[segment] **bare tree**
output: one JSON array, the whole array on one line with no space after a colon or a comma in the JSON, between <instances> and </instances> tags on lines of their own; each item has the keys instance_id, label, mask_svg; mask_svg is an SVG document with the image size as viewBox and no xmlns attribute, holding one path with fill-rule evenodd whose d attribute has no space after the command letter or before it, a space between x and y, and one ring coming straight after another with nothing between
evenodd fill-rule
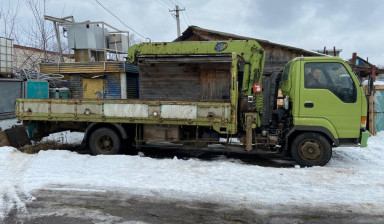
<instances>
[{"instance_id":1,"label":"bare tree","mask_svg":"<svg viewBox=\"0 0 384 224\"><path fill-rule=\"evenodd\" d=\"M31 20L27 27L22 27L22 36L16 37L16 43L27 47L21 47L18 51L18 58L15 60L19 60L18 64L20 68L33 68L38 69L41 62L49 62L54 61L58 59L57 46L54 30L52 24L44 19L46 12L47 5L49 4L50 0L25 0L25 1L33 16L33 20ZM35 49L28 48L28 47L31 47Z\"/></svg>"},{"instance_id":2,"label":"bare tree","mask_svg":"<svg viewBox=\"0 0 384 224\"><path fill-rule=\"evenodd\" d=\"M11 2L8 2L8 4L4 3L0 5L0 36L12 39L15 39L16 35L15 34L16 30L15 27L17 22L17 18L20 6L19 1L19 0Z\"/></svg>"},{"instance_id":3,"label":"bare tree","mask_svg":"<svg viewBox=\"0 0 384 224\"><path fill-rule=\"evenodd\" d=\"M55 42L54 41L54 30L52 26L43 18L46 13L46 7L50 0L25 0L33 15L34 19L33 24L30 24L30 28L26 30L26 34L30 42L29 44L36 48L43 50L44 54L44 59L47 60L49 59L49 55L47 51L50 51L54 49Z\"/></svg>"},{"instance_id":4,"label":"bare tree","mask_svg":"<svg viewBox=\"0 0 384 224\"><path fill-rule=\"evenodd\" d=\"M131 33L129 35L129 47L135 44L139 44L139 43L143 42L141 39L136 37L135 34Z\"/></svg>"}]
</instances>

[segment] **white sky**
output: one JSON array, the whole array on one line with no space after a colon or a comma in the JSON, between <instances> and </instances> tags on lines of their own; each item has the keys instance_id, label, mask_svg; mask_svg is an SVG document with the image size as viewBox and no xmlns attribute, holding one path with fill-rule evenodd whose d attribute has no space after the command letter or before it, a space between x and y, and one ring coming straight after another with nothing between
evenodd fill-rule
<instances>
[{"instance_id":1,"label":"white sky","mask_svg":"<svg viewBox=\"0 0 384 224\"><path fill-rule=\"evenodd\" d=\"M181 31L185 30L189 24L196 25L204 28L267 40L274 42L311 50L324 48L331 49L335 46L339 49L343 49L341 57L346 59L352 57L352 52L356 52L362 57L377 65L384 65L384 52L382 47L384 32L384 17L382 13L384 9L384 1L376 0L359 1L355 0L297 0L293 1L281 0L165 0L99 0L103 5L113 12L128 25L144 36L156 41L173 41L176 37L176 23L168 9L176 4L187 9L181 15ZM121 23L98 5L95 0L49 0L47 7L47 15L58 17L73 15L76 21L82 21L86 20L106 22L122 30L128 30ZM25 0L20 0L19 26L28 26L32 17L30 10L26 7ZM4 5L8 2L17 2L13 0L1 0L0 4Z\"/></svg>"}]
</instances>

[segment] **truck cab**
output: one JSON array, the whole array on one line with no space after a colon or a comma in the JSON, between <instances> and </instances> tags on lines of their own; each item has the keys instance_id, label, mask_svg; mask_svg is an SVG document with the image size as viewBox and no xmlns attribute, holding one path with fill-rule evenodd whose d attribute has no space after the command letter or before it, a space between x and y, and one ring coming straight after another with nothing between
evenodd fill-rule
<instances>
[{"instance_id":1,"label":"truck cab","mask_svg":"<svg viewBox=\"0 0 384 224\"><path fill-rule=\"evenodd\" d=\"M341 59L337 57L302 57L291 60L283 70L281 87L284 97L284 107L288 111L292 120L292 125L286 139L290 142L292 156L296 160L300 161L304 164L317 164L321 165L325 162L326 158L331 156L331 150L325 149L334 146L357 144L359 143L366 124L367 108L366 98L359 80L349 66Z\"/></svg>"}]
</instances>

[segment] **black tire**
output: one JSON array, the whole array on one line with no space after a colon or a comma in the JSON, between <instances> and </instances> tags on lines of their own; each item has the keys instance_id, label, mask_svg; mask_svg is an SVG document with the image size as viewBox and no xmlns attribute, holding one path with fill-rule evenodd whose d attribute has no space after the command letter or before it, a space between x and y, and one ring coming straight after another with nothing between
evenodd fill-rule
<instances>
[{"instance_id":1,"label":"black tire","mask_svg":"<svg viewBox=\"0 0 384 224\"><path fill-rule=\"evenodd\" d=\"M325 137L318 133L308 132L309 133L304 133L297 136L293 141L291 147L291 154L293 159L301 166L307 167L318 166L323 166L328 163L332 156L332 148L330 143Z\"/></svg>"},{"instance_id":2,"label":"black tire","mask_svg":"<svg viewBox=\"0 0 384 224\"><path fill-rule=\"evenodd\" d=\"M116 132L109 128L99 128L92 132L89 139L89 146L91 150L91 152L95 155L112 155L117 154L121 151L122 145L122 141L120 137Z\"/></svg>"}]
</instances>

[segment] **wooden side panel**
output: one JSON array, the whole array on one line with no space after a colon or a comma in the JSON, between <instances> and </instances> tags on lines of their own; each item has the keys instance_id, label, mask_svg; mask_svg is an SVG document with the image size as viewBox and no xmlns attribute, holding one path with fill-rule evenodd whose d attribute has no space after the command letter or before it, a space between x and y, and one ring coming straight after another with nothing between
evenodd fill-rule
<instances>
[{"instance_id":1,"label":"wooden side panel","mask_svg":"<svg viewBox=\"0 0 384 224\"><path fill-rule=\"evenodd\" d=\"M230 99L230 72L228 71L220 71L211 70L207 71L202 71L200 75L201 96L201 100L205 100L210 101L214 100L221 99L225 100Z\"/></svg>"},{"instance_id":2,"label":"wooden side panel","mask_svg":"<svg viewBox=\"0 0 384 224\"><path fill-rule=\"evenodd\" d=\"M141 66L140 69L139 81L140 99L148 99L171 100L198 100L199 98L200 87L199 84L199 73L198 69L191 66L178 66L174 64L170 64L157 64L153 66Z\"/></svg>"},{"instance_id":3,"label":"wooden side panel","mask_svg":"<svg viewBox=\"0 0 384 224\"><path fill-rule=\"evenodd\" d=\"M230 97L230 64L226 63L212 63L208 64L196 63L153 63L155 64L144 65L140 66L139 85L140 94L140 99L173 100L190 100L207 101L224 100L229 101Z\"/></svg>"}]
</instances>

